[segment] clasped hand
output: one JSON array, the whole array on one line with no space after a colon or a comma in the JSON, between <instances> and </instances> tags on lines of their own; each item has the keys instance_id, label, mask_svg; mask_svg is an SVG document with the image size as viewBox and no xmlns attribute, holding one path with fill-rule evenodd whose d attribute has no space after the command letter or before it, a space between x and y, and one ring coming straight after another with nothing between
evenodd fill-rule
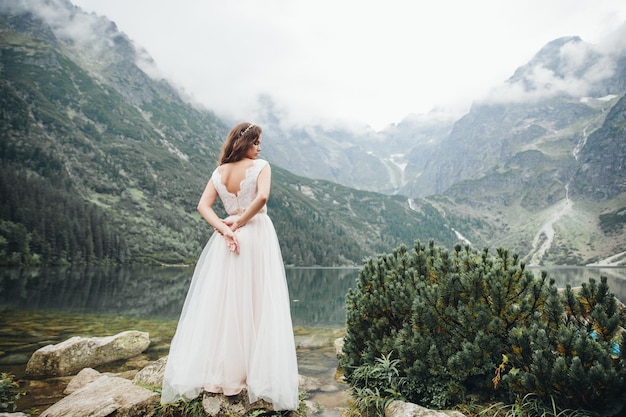
<instances>
[{"instance_id":1,"label":"clasped hand","mask_svg":"<svg viewBox=\"0 0 626 417\"><path fill-rule=\"evenodd\" d=\"M239 244L237 240L235 235L233 233L232 237L224 236L229 251L234 252L237 254L241 253L240 252Z\"/></svg>"},{"instance_id":2,"label":"clasped hand","mask_svg":"<svg viewBox=\"0 0 626 417\"><path fill-rule=\"evenodd\" d=\"M239 243L236 236L234 232L239 228L237 221L230 216L225 219L222 219L222 221L228 228L224 233L216 228L214 229L224 237L228 250L239 255L240 251Z\"/></svg>"}]
</instances>

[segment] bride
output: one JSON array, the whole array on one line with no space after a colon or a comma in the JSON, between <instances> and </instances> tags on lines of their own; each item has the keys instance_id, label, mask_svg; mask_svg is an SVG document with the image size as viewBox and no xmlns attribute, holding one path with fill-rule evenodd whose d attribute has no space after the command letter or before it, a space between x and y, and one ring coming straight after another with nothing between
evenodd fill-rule
<instances>
[{"instance_id":1,"label":"bride","mask_svg":"<svg viewBox=\"0 0 626 417\"><path fill-rule=\"evenodd\" d=\"M286 278L278 239L272 222L267 213L266 203L270 195L271 171L268 162L257 158L261 150L262 129L253 123L240 123L231 130L222 148L219 165L214 171L199 201L198 211L215 230L199 257L174 337L171 343L163 382L161 403L195 399L203 391L234 395L247 388L250 403L261 399L271 402L276 410L294 410L298 408L298 373ZM219 196L229 217L220 220L212 207Z\"/></svg>"}]
</instances>

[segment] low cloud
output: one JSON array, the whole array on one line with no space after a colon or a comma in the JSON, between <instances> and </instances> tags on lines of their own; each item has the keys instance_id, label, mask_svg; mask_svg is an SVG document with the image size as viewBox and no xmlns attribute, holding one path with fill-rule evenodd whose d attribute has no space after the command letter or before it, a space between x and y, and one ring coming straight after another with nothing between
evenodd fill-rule
<instances>
[{"instance_id":1,"label":"low cloud","mask_svg":"<svg viewBox=\"0 0 626 417\"><path fill-rule=\"evenodd\" d=\"M297 124L350 122L380 128L399 122L412 113L428 113L435 107L460 116L478 99L497 101L533 100L564 92L579 96L589 93L594 80L605 80L616 68L614 54L625 49L626 29L597 45L567 45L560 50L561 68L539 63L526 69L525 80L500 83L548 41L567 34L586 36L596 42L595 36L616 27L626 14L622 0L601 0L591 3L579 0L513 2L505 7L494 1L409 2L401 0L382 3L361 2L357 0L308 2L298 0L215 2L192 0L180 3L163 0L71 0L83 8L74 7L69 0L0 0L0 4L28 9L51 24L58 38L70 39L93 68L110 61L109 48L135 47L124 59L130 59L152 78L168 80L188 100L209 109L227 119L263 118L264 111L258 97L270 96L280 109L281 123ZM83 13L82 9L95 11L104 17ZM597 61L589 60L590 54L596 54ZM502 83L486 96L484 92Z\"/></svg>"},{"instance_id":2,"label":"low cloud","mask_svg":"<svg viewBox=\"0 0 626 417\"><path fill-rule=\"evenodd\" d=\"M593 96L598 90L598 86L614 76L618 67L618 61L626 56L626 24L603 41L595 45L583 42L578 39L574 38L565 43L552 55L543 55L539 58L540 53L525 67L520 68L515 76L511 78L501 85L492 89L481 102L502 103L531 102L565 94L575 97Z\"/></svg>"},{"instance_id":3,"label":"low cloud","mask_svg":"<svg viewBox=\"0 0 626 417\"><path fill-rule=\"evenodd\" d=\"M20 13L29 12L48 24L57 38L69 42L72 47L80 52L81 57L88 68L96 68L100 65L119 58L118 52L123 52L122 58L130 56L141 69L149 76L157 79L162 77L156 65L148 53L142 48L137 48L129 38L122 32L118 30L117 25L105 17L99 16L94 13L89 14L65 0L16 0L11 4L2 3L3 10L12 13ZM112 49L117 52L111 53Z\"/></svg>"},{"instance_id":4,"label":"low cloud","mask_svg":"<svg viewBox=\"0 0 626 417\"><path fill-rule=\"evenodd\" d=\"M56 36L61 39L70 40L79 44L90 44L95 48L99 48L107 43L111 46L112 39L106 36L107 28L111 23L107 19L101 18L93 14L85 14L66 0L14 0L14 2L4 6L9 12L18 13L29 12L42 20L50 26Z\"/></svg>"}]
</instances>

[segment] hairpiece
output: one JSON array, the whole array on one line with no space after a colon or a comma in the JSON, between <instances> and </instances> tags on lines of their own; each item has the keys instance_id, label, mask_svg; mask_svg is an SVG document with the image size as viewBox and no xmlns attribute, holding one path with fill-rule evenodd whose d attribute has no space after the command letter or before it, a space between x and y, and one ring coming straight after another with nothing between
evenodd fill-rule
<instances>
[{"instance_id":1,"label":"hairpiece","mask_svg":"<svg viewBox=\"0 0 626 417\"><path fill-rule=\"evenodd\" d=\"M250 125L238 136L241 137L246 134L248 130L252 128L252 127L256 125L254 123L250 123Z\"/></svg>"}]
</instances>

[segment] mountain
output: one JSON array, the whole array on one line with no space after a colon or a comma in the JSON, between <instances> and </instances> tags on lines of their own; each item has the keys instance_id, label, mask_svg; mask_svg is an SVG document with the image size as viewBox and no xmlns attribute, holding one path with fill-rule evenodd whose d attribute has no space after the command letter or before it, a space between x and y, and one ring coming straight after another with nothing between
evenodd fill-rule
<instances>
[{"instance_id":1,"label":"mountain","mask_svg":"<svg viewBox=\"0 0 626 417\"><path fill-rule=\"evenodd\" d=\"M609 110L601 127L591 133L575 155L577 162L573 180L574 185L573 192L583 198L591 200L611 200L626 192L626 148L625 144L626 128L626 96L622 96L613 107Z\"/></svg>"},{"instance_id":2,"label":"mountain","mask_svg":"<svg viewBox=\"0 0 626 417\"><path fill-rule=\"evenodd\" d=\"M626 55L624 51L623 38L626 28L623 24L618 30L601 45L590 45L577 36L562 37L549 42L526 64L518 68L513 75L507 82L508 85L520 85L525 93L534 92L567 92L573 96L584 94L591 97L602 97L626 90Z\"/></svg>"},{"instance_id":3,"label":"mountain","mask_svg":"<svg viewBox=\"0 0 626 417\"><path fill-rule=\"evenodd\" d=\"M65 0L0 0L0 194L0 264L137 263L177 264L194 262L212 231L196 212L195 206L216 163L217 155L230 126L209 111L192 106L176 89L158 75L158 69L145 51L136 46L109 19L86 13ZM365 258L418 238L449 246L457 240L451 227L462 220L454 216L446 218L428 202L414 203L412 209L406 197L384 195L294 175L272 160L273 186L268 207L279 236L285 262L294 265L357 265ZM264 138L264 145L272 143L270 125Z\"/></svg>"},{"instance_id":4,"label":"mountain","mask_svg":"<svg viewBox=\"0 0 626 417\"><path fill-rule=\"evenodd\" d=\"M626 48L613 50L611 54L602 54L576 37L552 41L509 79L497 97L474 105L469 113L456 122L451 133L440 145L426 166L425 173L402 191L433 194L426 199L436 201L449 213L468 216L490 226L488 231L472 227L461 229L465 237L476 244L495 244L512 248L532 264L589 264L617 254L617 262L625 263L626 196L625 191L626 137L625 110L626 74L624 70Z\"/></svg>"},{"instance_id":5,"label":"mountain","mask_svg":"<svg viewBox=\"0 0 626 417\"><path fill-rule=\"evenodd\" d=\"M474 179L466 179L453 184L440 195L427 197L426 201L437 202L443 212L480 221L478 228L468 221L459 231L476 246L504 246L512 249L531 265L584 265L594 263L602 264L604 259L613 257L612 263L625 265L626 223L626 202L624 164L624 154L626 131L624 123L617 120L624 117L623 105L625 100L622 96L611 108L596 130L587 137L581 136L575 144L567 133L562 140L571 143L570 153L561 150L561 146L546 141L544 148L520 150L500 164L494 165L492 170Z\"/></svg>"},{"instance_id":6,"label":"mountain","mask_svg":"<svg viewBox=\"0 0 626 417\"><path fill-rule=\"evenodd\" d=\"M396 194L405 187L413 176L418 176L426 160L437 142L447 137L455 120L448 116L436 113L425 115L409 115L402 122L389 126L381 132L376 132L365 126L349 126L339 123L331 127L323 125L289 126L282 126L281 112L269 97L261 97L259 106L265 110L259 117L259 122L268 127L269 142L264 149L269 161L280 162L285 168L298 175L335 182L353 188L390 194Z\"/></svg>"},{"instance_id":7,"label":"mountain","mask_svg":"<svg viewBox=\"0 0 626 417\"><path fill-rule=\"evenodd\" d=\"M589 45L576 36L552 40L504 83L475 104L463 117L453 120L435 112L411 116L380 131L351 126L282 126L281 112L270 97L263 97L264 157L272 163L274 182L268 206L277 229L287 265L357 265L365 258L419 238L449 247L461 241L480 248L509 247L530 264L590 264L611 257L626 264L626 200L624 172L626 65L625 25L609 44ZM232 123L219 119L211 111L194 106L163 78L147 53L128 39L110 20L83 11L64 0L0 0L0 207L0 264L55 263L192 263L211 231L195 212L195 205L215 163L221 143Z\"/></svg>"},{"instance_id":8,"label":"mountain","mask_svg":"<svg viewBox=\"0 0 626 417\"><path fill-rule=\"evenodd\" d=\"M327 134L320 128L310 128L309 144L303 143L301 153L306 156L309 147L315 147L317 153L345 156L341 173L333 169L328 159L321 159L319 169L327 169L327 177L348 186L411 197L416 202L429 202L445 216L465 217L466 222L455 231L477 247L506 246L516 251L532 264L589 264L621 253L621 263L626 263L626 235L624 154L626 135L624 131L626 80L626 24L600 45L587 44L578 37L564 37L549 42L527 63L519 67L509 79L483 99L476 101L467 114L454 121L423 115L377 132L346 130L336 133L333 141L326 140ZM373 174L357 182L342 173L357 171L364 166ZM291 146L289 133L279 142L285 150ZM396 161L395 170L382 170L388 161ZM302 160L295 156L292 161L295 173ZM358 148L358 153L345 145ZM359 155L368 155L370 161Z\"/></svg>"}]
</instances>

